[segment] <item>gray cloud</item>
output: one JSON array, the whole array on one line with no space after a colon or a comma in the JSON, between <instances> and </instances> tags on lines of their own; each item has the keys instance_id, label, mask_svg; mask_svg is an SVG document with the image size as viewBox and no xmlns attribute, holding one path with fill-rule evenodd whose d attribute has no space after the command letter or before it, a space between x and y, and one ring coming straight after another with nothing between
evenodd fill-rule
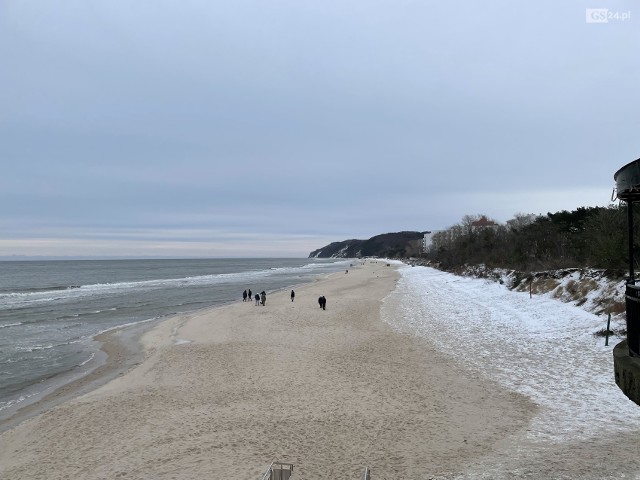
<instances>
[{"instance_id":1,"label":"gray cloud","mask_svg":"<svg viewBox=\"0 0 640 480\"><path fill-rule=\"evenodd\" d=\"M579 2L388 2L384 1L310 2L166 2L24 1L10 0L0 3L0 92L0 155L4 169L0 181L0 255L74 250L86 254L139 254L147 249L160 255L248 255L255 254L302 255L331 241L405 229L422 230L448 227L466 214L485 213L504 222L517 212L538 213L608 204L615 171L639 153L638 120L633 108L639 104L637 51L640 35L632 20L589 25L585 20L586 4ZM625 12L635 6L621 2L602 6Z\"/></svg>"}]
</instances>

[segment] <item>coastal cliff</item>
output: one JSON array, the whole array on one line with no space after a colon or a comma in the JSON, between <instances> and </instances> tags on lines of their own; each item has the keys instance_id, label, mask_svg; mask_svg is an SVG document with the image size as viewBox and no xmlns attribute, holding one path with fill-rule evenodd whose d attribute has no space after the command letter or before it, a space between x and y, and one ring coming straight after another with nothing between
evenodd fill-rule
<instances>
[{"instance_id":1,"label":"coastal cliff","mask_svg":"<svg viewBox=\"0 0 640 480\"><path fill-rule=\"evenodd\" d=\"M309 258L358 258L372 256L391 258L403 258L419 255L424 234L424 232L404 231L403 232L389 233L377 235L366 240L352 239L338 242L334 242L326 246L313 251L309 254Z\"/></svg>"}]
</instances>

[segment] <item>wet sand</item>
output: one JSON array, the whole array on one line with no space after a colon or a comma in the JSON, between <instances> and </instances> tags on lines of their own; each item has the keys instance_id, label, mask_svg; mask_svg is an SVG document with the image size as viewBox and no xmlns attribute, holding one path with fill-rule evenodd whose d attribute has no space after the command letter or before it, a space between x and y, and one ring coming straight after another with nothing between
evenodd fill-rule
<instances>
[{"instance_id":1,"label":"wet sand","mask_svg":"<svg viewBox=\"0 0 640 480\"><path fill-rule=\"evenodd\" d=\"M135 325L113 330L98 335L94 338L101 345L99 354L101 358L97 360L96 366L75 380L52 385L53 391L45 395L40 399L21 408L8 417L0 420L0 433L16 426L28 419L44 412L66 401L70 400L95 389L122 375L134 366L140 364L144 357L144 352L140 347L140 336L159 322L155 321Z\"/></svg>"},{"instance_id":2,"label":"wet sand","mask_svg":"<svg viewBox=\"0 0 640 480\"><path fill-rule=\"evenodd\" d=\"M381 301L394 287L399 274L383 263L368 263L297 288L294 303L286 290L268 296L265 307L245 302L169 318L142 336L143 357L131 363L132 356L122 351L120 370L143 360L121 376L112 355L109 383L87 383L64 401L39 413L0 435L0 479L47 479L70 478L97 479L192 479L196 478L257 479L274 459L295 464L295 479L360 478L365 467L371 468L372 478L398 479L452 478L483 458L488 458L524 430L537 408L523 396L501 389L496 383L472 376L423 340L393 331L380 317ZM316 300L321 294L327 297L327 310L321 310Z\"/></svg>"}]
</instances>

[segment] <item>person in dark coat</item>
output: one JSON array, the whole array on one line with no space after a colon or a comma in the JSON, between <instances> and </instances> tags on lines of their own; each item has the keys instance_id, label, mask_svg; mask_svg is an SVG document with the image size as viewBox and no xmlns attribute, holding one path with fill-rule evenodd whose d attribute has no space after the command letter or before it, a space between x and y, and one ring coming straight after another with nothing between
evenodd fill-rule
<instances>
[{"instance_id":1,"label":"person in dark coat","mask_svg":"<svg viewBox=\"0 0 640 480\"><path fill-rule=\"evenodd\" d=\"M248 297L247 301L249 301L250 302L253 298L251 289L249 289L248 292Z\"/></svg>"},{"instance_id":2,"label":"person in dark coat","mask_svg":"<svg viewBox=\"0 0 640 480\"><path fill-rule=\"evenodd\" d=\"M246 302L247 300L247 290L244 290L243 293L243 302Z\"/></svg>"},{"instance_id":3,"label":"person in dark coat","mask_svg":"<svg viewBox=\"0 0 640 480\"><path fill-rule=\"evenodd\" d=\"M320 296L322 297L319 297L318 302L321 309L325 310L326 303L326 299L324 296Z\"/></svg>"},{"instance_id":4,"label":"person in dark coat","mask_svg":"<svg viewBox=\"0 0 640 480\"><path fill-rule=\"evenodd\" d=\"M260 300L260 296L257 292L255 295L255 304L256 306L259 305Z\"/></svg>"},{"instance_id":5,"label":"person in dark coat","mask_svg":"<svg viewBox=\"0 0 640 480\"><path fill-rule=\"evenodd\" d=\"M293 289L291 292L291 301L293 302L295 297L295 293Z\"/></svg>"},{"instance_id":6,"label":"person in dark coat","mask_svg":"<svg viewBox=\"0 0 640 480\"><path fill-rule=\"evenodd\" d=\"M266 292L264 291L262 291L260 295L261 295L261 303L264 307L266 303Z\"/></svg>"}]
</instances>

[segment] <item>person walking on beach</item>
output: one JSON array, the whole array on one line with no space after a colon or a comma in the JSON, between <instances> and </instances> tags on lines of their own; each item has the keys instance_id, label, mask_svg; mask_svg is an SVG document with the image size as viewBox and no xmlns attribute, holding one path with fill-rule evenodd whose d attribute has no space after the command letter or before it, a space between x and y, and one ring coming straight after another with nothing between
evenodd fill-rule
<instances>
[{"instance_id":1,"label":"person walking on beach","mask_svg":"<svg viewBox=\"0 0 640 480\"><path fill-rule=\"evenodd\" d=\"M261 303L264 307L266 303L266 295L265 291L262 291L261 294Z\"/></svg>"},{"instance_id":2,"label":"person walking on beach","mask_svg":"<svg viewBox=\"0 0 640 480\"><path fill-rule=\"evenodd\" d=\"M248 292L248 297L247 301L249 301L250 302L253 298L251 289L249 289Z\"/></svg>"},{"instance_id":3,"label":"person walking on beach","mask_svg":"<svg viewBox=\"0 0 640 480\"><path fill-rule=\"evenodd\" d=\"M319 297L318 302L321 309L325 310L326 303L326 299L324 296L320 296L322 297Z\"/></svg>"},{"instance_id":4,"label":"person walking on beach","mask_svg":"<svg viewBox=\"0 0 640 480\"><path fill-rule=\"evenodd\" d=\"M243 302L246 302L247 300L247 290L244 290L243 293Z\"/></svg>"},{"instance_id":5,"label":"person walking on beach","mask_svg":"<svg viewBox=\"0 0 640 480\"><path fill-rule=\"evenodd\" d=\"M256 306L259 305L260 300L260 296L257 292L255 295L255 304Z\"/></svg>"},{"instance_id":6,"label":"person walking on beach","mask_svg":"<svg viewBox=\"0 0 640 480\"><path fill-rule=\"evenodd\" d=\"M293 289L291 292L291 300L292 302L294 301L295 293Z\"/></svg>"}]
</instances>

